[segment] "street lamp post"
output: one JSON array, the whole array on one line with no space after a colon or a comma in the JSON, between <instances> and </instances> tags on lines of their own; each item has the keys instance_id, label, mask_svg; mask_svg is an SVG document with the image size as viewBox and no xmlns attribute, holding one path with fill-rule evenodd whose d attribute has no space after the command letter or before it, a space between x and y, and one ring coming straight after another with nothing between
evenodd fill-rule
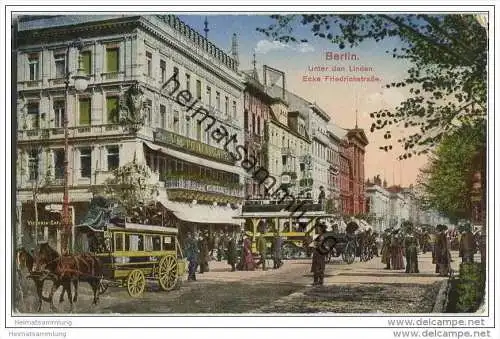
<instances>
[{"instance_id":1,"label":"street lamp post","mask_svg":"<svg viewBox=\"0 0 500 339\"><path fill-rule=\"evenodd\" d=\"M74 78L74 87L79 92L85 91L88 85L89 78L81 67L80 58L78 54L78 67L77 72L72 78L69 66L69 60L71 48L76 48L79 52L83 46L82 41L78 39L68 44L66 53L65 98L66 106L64 112L64 117L63 121L64 127L64 186L63 197L62 220L62 241L61 252L67 254L69 251L69 238L71 233L72 223L70 219L69 206L69 162L68 158L69 148L69 132L68 127L69 99L70 79Z\"/></svg>"}]
</instances>

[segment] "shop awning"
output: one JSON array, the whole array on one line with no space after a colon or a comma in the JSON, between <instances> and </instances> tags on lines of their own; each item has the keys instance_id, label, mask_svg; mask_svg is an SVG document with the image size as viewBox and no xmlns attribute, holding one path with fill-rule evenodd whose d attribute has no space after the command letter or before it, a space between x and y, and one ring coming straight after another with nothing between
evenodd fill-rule
<instances>
[{"instance_id":1,"label":"shop awning","mask_svg":"<svg viewBox=\"0 0 500 339\"><path fill-rule=\"evenodd\" d=\"M241 214L241 210L225 206L213 206L198 204L191 204L171 201L164 199L159 199L159 201L163 206L174 214L180 220L188 222L206 224L223 224L240 225L240 221L233 218Z\"/></svg>"},{"instance_id":2,"label":"shop awning","mask_svg":"<svg viewBox=\"0 0 500 339\"><path fill-rule=\"evenodd\" d=\"M143 142L144 145L151 150L160 152L185 161L216 169L241 175L245 175L245 171L241 167L229 165L206 159L201 158L184 152L177 151L173 149L161 146L148 142Z\"/></svg>"}]
</instances>

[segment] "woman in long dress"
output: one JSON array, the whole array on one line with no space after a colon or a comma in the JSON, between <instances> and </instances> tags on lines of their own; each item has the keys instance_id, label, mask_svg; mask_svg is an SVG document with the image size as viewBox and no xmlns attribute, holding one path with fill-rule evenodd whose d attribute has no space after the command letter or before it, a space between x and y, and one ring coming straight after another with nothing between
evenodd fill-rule
<instances>
[{"instance_id":1,"label":"woman in long dress","mask_svg":"<svg viewBox=\"0 0 500 339\"><path fill-rule=\"evenodd\" d=\"M255 264L253 256L251 249L251 243L249 238L247 237L246 236L243 242L243 270L252 271L255 269Z\"/></svg>"},{"instance_id":2,"label":"woman in long dress","mask_svg":"<svg viewBox=\"0 0 500 339\"><path fill-rule=\"evenodd\" d=\"M401 235L399 234L399 230L395 230L392 237L391 244L391 265L392 265L391 269L396 270L401 270L405 269L404 261L403 256L403 241Z\"/></svg>"},{"instance_id":3,"label":"woman in long dress","mask_svg":"<svg viewBox=\"0 0 500 339\"><path fill-rule=\"evenodd\" d=\"M448 244L448 240L446 235L446 231L447 227L444 225L438 225L437 227L438 233L436 237L436 242L434 250L434 262L436 265L436 272L441 276L447 276L450 271L450 254Z\"/></svg>"}]
</instances>

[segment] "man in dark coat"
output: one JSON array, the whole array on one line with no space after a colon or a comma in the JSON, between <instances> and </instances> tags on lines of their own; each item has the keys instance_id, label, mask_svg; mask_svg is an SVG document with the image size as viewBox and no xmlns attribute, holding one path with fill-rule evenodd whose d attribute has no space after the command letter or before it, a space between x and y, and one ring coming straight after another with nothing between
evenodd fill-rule
<instances>
[{"instance_id":1,"label":"man in dark coat","mask_svg":"<svg viewBox=\"0 0 500 339\"><path fill-rule=\"evenodd\" d=\"M313 285L323 285L324 274L325 268L325 255L321 252L319 248L323 239L322 235L326 232L326 224L317 223L315 227L316 229L317 236L313 243L314 248L312 262L311 271L313 275L314 280Z\"/></svg>"},{"instance_id":2,"label":"man in dark coat","mask_svg":"<svg viewBox=\"0 0 500 339\"><path fill-rule=\"evenodd\" d=\"M381 262L386 265L385 269L390 270L391 268L391 244L392 236L391 238L392 228L389 228L385 230L382 236L383 240L383 243L381 252Z\"/></svg>"},{"instance_id":3,"label":"man in dark coat","mask_svg":"<svg viewBox=\"0 0 500 339\"><path fill-rule=\"evenodd\" d=\"M199 243L200 254L199 256L200 274L202 274L209 271L208 259L209 255L209 242L208 235L205 234L200 238Z\"/></svg>"},{"instance_id":4,"label":"man in dark coat","mask_svg":"<svg viewBox=\"0 0 500 339\"><path fill-rule=\"evenodd\" d=\"M185 246L184 252L188 261L188 280L196 281L196 270L198 263L198 249L197 242L194 238L193 233L188 233L186 241Z\"/></svg>"},{"instance_id":5,"label":"man in dark coat","mask_svg":"<svg viewBox=\"0 0 500 339\"><path fill-rule=\"evenodd\" d=\"M414 231L413 226L410 222L405 224L404 246L405 249L406 267L405 273L419 273L418 264L418 245L419 247L417 236Z\"/></svg>"},{"instance_id":6,"label":"man in dark coat","mask_svg":"<svg viewBox=\"0 0 500 339\"><path fill-rule=\"evenodd\" d=\"M233 233L228 240L227 251L227 263L231 266L231 270L233 273L236 269L237 256L237 252L236 248L237 246L235 236Z\"/></svg>"},{"instance_id":7,"label":"man in dark coat","mask_svg":"<svg viewBox=\"0 0 500 339\"><path fill-rule=\"evenodd\" d=\"M278 235L280 234L276 234L274 238L273 251L273 265L274 269L276 269L280 268L283 264L282 259L282 238Z\"/></svg>"},{"instance_id":8,"label":"man in dark coat","mask_svg":"<svg viewBox=\"0 0 500 339\"><path fill-rule=\"evenodd\" d=\"M445 225L437 225L436 229L438 233L436 237L436 242L434 248L433 263L436 264L436 272L441 276L448 276L450 271L450 259L448 240L446 236L446 232L447 228Z\"/></svg>"}]
</instances>

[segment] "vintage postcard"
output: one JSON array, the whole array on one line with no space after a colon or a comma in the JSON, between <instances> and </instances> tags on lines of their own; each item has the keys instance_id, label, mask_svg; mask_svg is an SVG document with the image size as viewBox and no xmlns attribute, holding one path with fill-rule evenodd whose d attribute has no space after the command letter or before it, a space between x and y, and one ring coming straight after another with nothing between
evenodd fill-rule
<instances>
[{"instance_id":1,"label":"vintage postcard","mask_svg":"<svg viewBox=\"0 0 500 339\"><path fill-rule=\"evenodd\" d=\"M7 17L11 35L10 57L11 95L10 133L12 137L11 220L6 233L9 288L6 310L13 327L128 326L121 316L141 316L141 327L188 325L186 316L243 315L256 318L241 326L277 325L265 314L296 316L316 314L305 326L338 326L326 317L351 315L346 326L416 327L407 337L432 336L489 337L495 306L488 298L493 266L491 201L495 192L488 188L493 175L488 129L491 59L492 9L449 8L384 11L375 7L340 10L311 7L285 13L278 7L242 12L229 8L211 11L160 7L144 12L138 7L85 12L76 7L64 13L49 7L34 11L11 7ZM435 318L458 313L469 318ZM99 315L93 323L80 316ZM297 326L289 318L283 326Z\"/></svg>"}]
</instances>

